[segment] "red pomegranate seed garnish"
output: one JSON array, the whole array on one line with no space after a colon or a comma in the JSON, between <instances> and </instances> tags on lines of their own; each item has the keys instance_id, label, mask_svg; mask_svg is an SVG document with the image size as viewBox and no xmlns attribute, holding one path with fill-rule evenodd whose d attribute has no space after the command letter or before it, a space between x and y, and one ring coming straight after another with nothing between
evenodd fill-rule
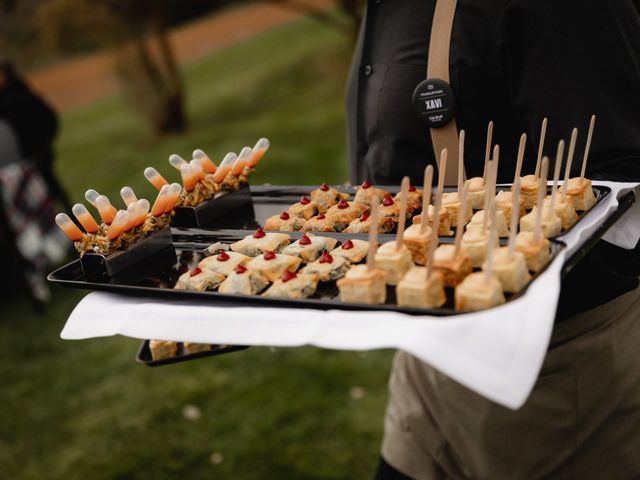
<instances>
[{"instance_id":1,"label":"red pomegranate seed garnish","mask_svg":"<svg viewBox=\"0 0 640 480\"><path fill-rule=\"evenodd\" d=\"M310 238L305 233L299 240L299 244L302 245L310 245L312 242Z\"/></svg>"},{"instance_id":2,"label":"red pomegranate seed garnish","mask_svg":"<svg viewBox=\"0 0 640 480\"><path fill-rule=\"evenodd\" d=\"M234 271L238 274L242 274L246 272L247 270L248 269L244 266L240 264L238 264L234 269Z\"/></svg>"},{"instance_id":3,"label":"red pomegranate seed garnish","mask_svg":"<svg viewBox=\"0 0 640 480\"><path fill-rule=\"evenodd\" d=\"M286 220L290 219L290 215L286 212L284 210L280 215L279 219Z\"/></svg>"},{"instance_id":4,"label":"red pomegranate seed garnish","mask_svg":"<svg viewBox=\"0 0 640 480\"><path fill-rule=\"evenodd\" d=\"M342 244L342 249L348 250L354 248L354 245L351 239L348 240Z\"/></svg>"},{"instance_id":5,"label":"red pomegranate seed garnish","mask_svg":"<svg viewBox=\"0 0 640 480\"><path fill-rule=\"evenodd\" d=\"M189 274L191 278L192 277L196 275L197 275L203 271L198 267L197 267L192 270L191 270Z\"/></svg>"},{"instance_id":6,"label":"red pomegranate seed garnish","mask_svg":"<svg viewBox=\"0 0 640 480\"><path fill-rule=\"evenodd\" d=\"M290 271L286 271L282 274L281 279L283 283L285 283L297 277L296 273Z\"/></svg>"},{"instance_id":7,"label":"red pomegranate seed garnish","mask_svg":"<svg viewBox=\"0 0 640 480\"><path fill-rule=\"evenodd\" d=\"M414 192L416 191L416 187L412 185L410 185L408 191L410 192Z\"/></svg>"},{"instance_id":8,"label":"red pomegranate seed garnish","mask_svg":"<svg viewBox=\"0 0 640 480\"><path fill-rule=\"evenodd\" d=\"M329 191L329 187L326 183L322 183L320 187L320 190L323 191Z\"/></svg>"},{"instance_id":9,"label":"red pomegranate seed garnish","mask_svg":"<svg viewBox=\"0 0 640 480\"><path fill-rule=\"evenodd\" d=\"M303 205L306 205L310 203L310 199L305 196L302 196L299 203Z\"/></svg>"},{"instance_id":10,"label":"red pomegranate seed garnish","mask_svg":"<svg viewBox=\"0 0 640 480\"><path fill-rule=\"evenodd\" d=\"M341 209L345 209L349 207L349 203L345 200L343 198L337 205L338 208Z\"/></svg>"},{"instance_id":11,"label":"red pomegranate seed garnish","mask_svg":"<svg viewBox=\"0 0 640 480\"><path fill-rule=\"evenodd\" d=\"M364 180L361 185L361 188L366 189L370 188L371 186L371 184L366 180Z\"/></svg>"},{"instance_id":12,"label":"red pomegranate seed garnish","mask_svg":"<svg viewBox=\"0 0 640 480\"><path fill-rule=\"evenodd\" d=\"M359 220L362 222L364 222L368 220L369 216L370 216L368 212L364 212L360 217Z\"/></svg>"},{"instance_id":13,"label":"red pomegranate seed garnish","mask_svg":"<svg viewBox=\"0 0 640 480\"><path fill-rule=\"evenodd\" d=\"M328 252L324 252L320 257L319 259L319 263L333 263L333 258Z\"/></svg>"},{"instance_id":14,"label":"red pomegranate seed garnish","mask_svg":"<svg viewBox=\"0 0 640 480\"><path fill-rule=\"evenodd\" d=\"M266 235L263 229L261 228L259 228L254 232L253 237L257 239L265 237Z\"/></svg>"},{"instance_id":15,"label":"red pomegranate seed garnish","mask_svg":"<svg viewBox=\"0 0 640 480\"><path fill-rule=\"evenodd\" d=\"M276 256L275 252L271 251L268 251L264 253L264 259L267 260L272 260L276 258Z\"/></svg>"},{"instance_id":16,"label":"red pomegranate seed garnish","mask_svg":"<svg viewBox=\"0 0 640 480\"><path fill-rule=\"evenodd\" d=\"M394 202L390 195L384 196L382 204L385 206L390 206L394 204Z\"/></svg>"},{"instance_id":17,"label":"red pomegranate seed garnish","mask_svg":"<svg viewBox=\"0 0 640 480\"><path fill-rule=\"evenodd\" d=\"M230 257L225 251L221 251L217 256L217 260L222 262L227 261L231 258Z\"/></svg>"},{"instance_id":18,"label":"red pomegranate seed garnish","mask_svg":"<svg viewBox=\"0 0 640 480\"><path fill-rule=\"evenodd\" d=\"M326 217L324 213L319 213L316 218L319 220L324 220Z\"/></svg>"}]
</instances>

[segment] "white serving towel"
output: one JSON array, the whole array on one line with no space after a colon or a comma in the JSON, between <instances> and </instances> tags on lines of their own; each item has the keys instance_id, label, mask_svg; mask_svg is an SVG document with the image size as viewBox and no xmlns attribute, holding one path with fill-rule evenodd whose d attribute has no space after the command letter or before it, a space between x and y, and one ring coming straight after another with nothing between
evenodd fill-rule
<instances>
[{"instance_id":1,"label":"white serving towel","mask_svg":"<svg viewBox=\"0 0 640 480\"><path fill-rule=\"evenodd\" d=\"M617 207L617 197L638 185L600 182L595 184L609 186L613 192L585 216L579 228L583 233L574 230L566 239L569 248L558 255L549 267L528 289L525 295L500 307L487 311L457 315L453 317L413 316L392 312L291 309L280 308L215 306L205 300L164 300L127 296L98 292L87 295L72 313L61 334L63 339L81 339L119 334L142 339L153 338L195 342L289 347L306 345L345 350L363 350L383 348L396 348L408 351L474 391L507 407L517 409L524 403L535 383L545 355L552 329L559 293L561 270L568 251L574 251Z\"/></svg>"}]
</instances>

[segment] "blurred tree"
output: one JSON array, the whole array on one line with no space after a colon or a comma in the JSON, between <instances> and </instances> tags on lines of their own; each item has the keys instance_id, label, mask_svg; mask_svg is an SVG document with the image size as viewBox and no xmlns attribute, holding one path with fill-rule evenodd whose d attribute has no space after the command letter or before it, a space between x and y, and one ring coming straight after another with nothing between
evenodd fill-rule
<instances>
[{"instance_id":1,"label":"blurred tree","mask_svg":"<svg viewBox=\"0 0 640 480\"><path fill-rule=\"evenodd\" d=\"M337 9L342 13L342 19L332 14L330 10L310 0L261 0L268 3L276 4L302 14L309 16L314 19L332 27L347 33L355 40L357 36L362 18L365 0L333 0Z\"/></svg>"}]
</instances>

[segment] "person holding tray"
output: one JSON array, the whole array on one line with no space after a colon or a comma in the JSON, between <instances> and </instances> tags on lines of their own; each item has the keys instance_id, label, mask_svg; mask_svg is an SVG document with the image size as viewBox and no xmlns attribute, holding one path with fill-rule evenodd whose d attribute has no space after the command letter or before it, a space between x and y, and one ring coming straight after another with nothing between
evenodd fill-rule
<instances>
[{"instance_id":1,"label":"person holding tray","mask_svg":"<svg viewBox=\"0 0 640 480\"><path fill-rule=\"evenodd\" d=\"M523 132L528 135L522 173L534 172L542 119L548 118L544 154L552 157L560 139L567 140L576 125L580 132L576 152L589 156L587 178L626 181L640 181L640 16L638 4L629 0L593 1L522 0L473 2L468 0L369 0L352 62L346 97L347 127L351 182L396 186L405 175L419 186L426 164L436 165L435 152L462 128L466 131L465 164L467 177L483 177L487 124L494 121L493 142L501 147L498 182L510 182L514 176L518 141ZM398 352L393 365L378 479L487 478L640 478L640 435L636 434L640 419L640 322L636 322L640 305L640 249L624 250L601 241L563 280L555 327L539 378L526 404L514 412L477 395L406 352ZM585 141L589 119L594 112L598 118L590 150ZM443 93L436 102L428 102L429 88ZM580 173L580 162L575 162L572 177Z\"/></svg>"}]
</instances>

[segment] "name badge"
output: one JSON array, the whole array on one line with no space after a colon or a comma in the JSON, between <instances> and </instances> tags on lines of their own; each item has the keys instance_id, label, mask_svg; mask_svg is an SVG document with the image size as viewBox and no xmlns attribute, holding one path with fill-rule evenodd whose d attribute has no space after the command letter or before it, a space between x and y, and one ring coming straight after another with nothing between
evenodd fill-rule
<instances>
[{"instance_id":1,"label":"name badge","mask_svg":"<svg viewBox=\"0 0 640 480\"><path fill-rule=\"evenodd\" d=\"M455 109L455 97L451 86L446 82L439 79L428 79L423 81L415 88L412 101L414 110L421 120L430 128L439 128L444 126L451 122L454 117Z\"/></svg>"}]
</instances>

